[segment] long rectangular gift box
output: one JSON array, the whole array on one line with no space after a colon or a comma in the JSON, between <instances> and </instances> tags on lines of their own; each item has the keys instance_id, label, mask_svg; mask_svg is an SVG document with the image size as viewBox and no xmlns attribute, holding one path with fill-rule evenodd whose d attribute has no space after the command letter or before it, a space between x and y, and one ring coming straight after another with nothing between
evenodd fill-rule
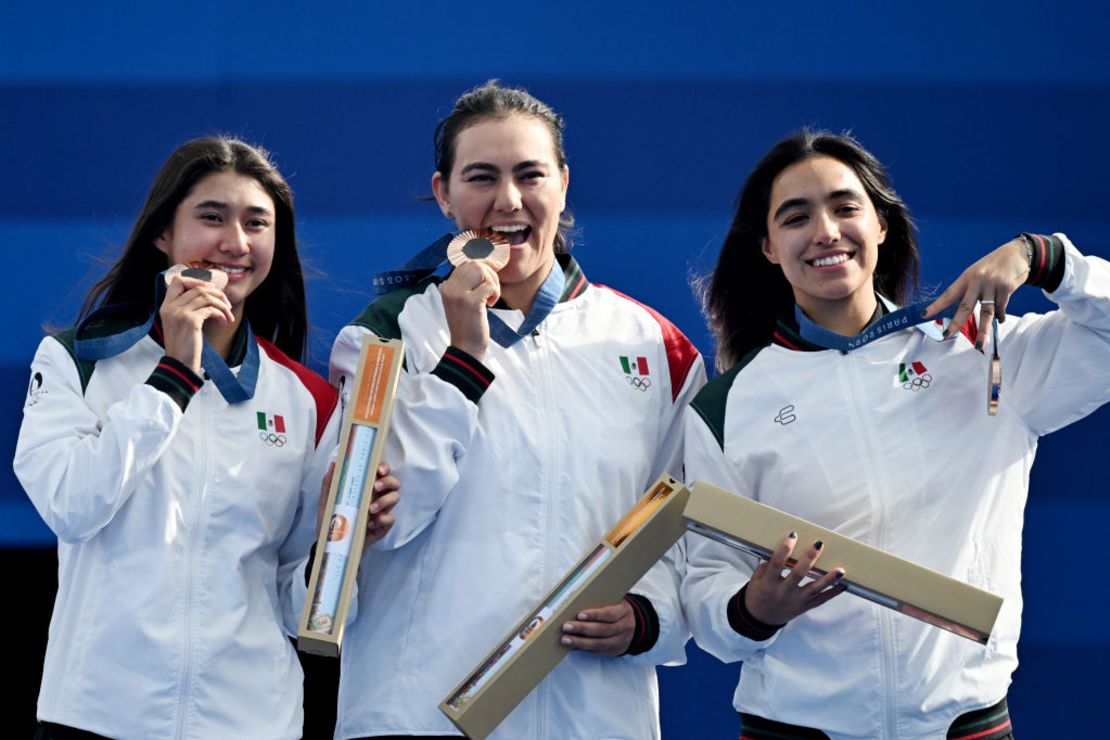
<instances>
[{"instance_id":1,"label":"long rectangular gift box","mask_svg":"<svg viewBox=\"0 0 1110 740\"><path fill-rule=\"evenodd\" d=\"M816 573L824 574L838 567L843 567L848 592L980 643L987 643L1002 603L1000 597L777 509L701 481L694 481L685 514L690 530L768 560L788 532L797 532L799 542L824 541Z\"/></svg>"},{"instance_id":2,"label":"long rectangular gift box","mask_svg":"<svg viewBox=\"0 0 1110 740\"><path fill-rule=\"evenodd\" d=\"M298 632L298 648L305 652L333 657L339 656L365 535L366 523L377 467L381 460L404 353L404 342L367 336L363 341L349 405L343 423L335 470L330 486L327 506L316 545L316 554L308 586L308 593Z\"/></svg>"},{"instance_id":3,"label":"long rectangular gift box","mask_svg":"<svg viewBox=\"0 0 1110 740\"><path fill-rule=\"evenodd\" d=\"M485 738L571 650L560 643L562 625L584 609L617 603L685 531L683 513L689 491L671 476L663 476L654 483L633 507L507 635L443 701L438 708L470 738Z\"/></svg>"}]
</instances>

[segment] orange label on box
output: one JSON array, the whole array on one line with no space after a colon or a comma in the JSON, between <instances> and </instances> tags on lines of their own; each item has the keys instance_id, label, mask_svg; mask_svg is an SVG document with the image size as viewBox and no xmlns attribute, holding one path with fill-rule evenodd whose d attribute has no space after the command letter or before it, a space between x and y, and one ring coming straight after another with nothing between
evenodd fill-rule
<instances>
[{"instance_id":1,"label":"orange label on box","mask_svg":"<svg viewBox=\"0 0 1110 740\"><path fill-rule=\"evenodd\" d=\"M362 382L358 388L355 402L353 406L353 420L359 423L379 425L385 398L389 370L392 365L395 348L390 346L370 344L367 349L364 369L361 376Z\"/></svg>"}]
</instances>

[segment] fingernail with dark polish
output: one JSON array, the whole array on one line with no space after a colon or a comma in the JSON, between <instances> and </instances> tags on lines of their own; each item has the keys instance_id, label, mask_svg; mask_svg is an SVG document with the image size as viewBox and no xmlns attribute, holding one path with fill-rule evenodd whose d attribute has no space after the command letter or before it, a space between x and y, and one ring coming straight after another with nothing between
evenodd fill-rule
<instances>
[{"instance_id":1,"label":"fingernail with dark polish","mask_svg":"<svg viewBox=\"0 0 1110 740\"><path fill-rule=\"evenodd\" d=\"M814 543L814 549L819 550L821 550L823 546L823 540L819 540Z\"/></svg>"},{"instance_id":2,"label":"fingernail with dark polish","mask_svg":"<svg viewBox=\"0 0 1110 740\"><path fill-rule=\"evenodd\" d=\"M789 533L788 538L791 539L796 539L797 537L797 533L793 531Z\"/></svg>"},{"instance_id":3,"label":"fingernail with dark polish","mask_svg":"<svg viewBox=\"0 0 1110 740\"><path fill-rule=\"evenodd\" d=\"M977 350L981 350L983 346L983 340L978 338L975 345Z\"/></svg>"},{"instance_id":4,"label":"fingernail with dark polish","mask_svg":"<svg viewBox=\"0 0 1110 740\"><path fill-rule=\"evenodd\" d=\"M841 571L837 572L836 576L835 576L837 580L843 579L845 575L845 572Z\"/></svg>"}]
</instances>

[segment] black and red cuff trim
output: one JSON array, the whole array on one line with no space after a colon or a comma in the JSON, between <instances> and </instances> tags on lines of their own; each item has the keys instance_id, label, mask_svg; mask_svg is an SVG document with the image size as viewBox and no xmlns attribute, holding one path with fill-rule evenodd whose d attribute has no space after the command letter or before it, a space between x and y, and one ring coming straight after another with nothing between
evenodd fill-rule
<instances>
[{"instance_id":1,"label":"black and red cuff trim","mask_svg":"<svg viewBox=\"0 0 1110 740\"><path fill-rule=\"evenodd\" d=\"M624 654L631 655L636 655L649 651L658 641L660 627L658 615L651 602L647 597L637 594L628 594L623 598L631 607L636 620L635 631L631 642Z\"/></svg>"},{"instance_id":2,"label":"black and red cuff trim","mask_svg":"<svg viewBox=\"0 0 1110 740\"><path fill-rule=\"evenodd\" d=\"M203 379L198 376L188 367L179 361L169 356L163 356L154 370L148 378L146 383L168 395L184 411L192 398L204 383Z\"/></svg>"},{"instance_id":3,"label":"black and red cuff trim","mask_svg":"<svg viewBox=\"0 0 1110 740\"><path fill-rule=\"evenodd\" d=\"M746 638L758 641L764 641L773 636L783 625L770 625L755 618L748 610L744 602L746 591L747 583L728 601L727 614L729 623L733 630Z\"/></svg>"},{"instance_id":4,"label":"black and red cuff trim","mask_svg":"<svg viewBox=\"0 0 1110 740\"><path fill-rule=\"evenodd\" d=\"M1023 233L1019 235L1024 241L1029 249L1030 261L1030 270L1026 283L1051 293L1058 287L1063 278L1065 266L1063 241L1054 235L1044 235Z\"/></svg>"},{"instance_id":5,"label":"black and red cuff trim","mask_svg":"<svg viewBox=\"0 0 1110 740\"><path fill-rule=\"evenodd\" d=\"M447 348L437 366L432 370L432 374L455 386L471 401L476 404L492 383L495 377L480 361L464 351L452 345Z\"/></svg>"}]
</instances>

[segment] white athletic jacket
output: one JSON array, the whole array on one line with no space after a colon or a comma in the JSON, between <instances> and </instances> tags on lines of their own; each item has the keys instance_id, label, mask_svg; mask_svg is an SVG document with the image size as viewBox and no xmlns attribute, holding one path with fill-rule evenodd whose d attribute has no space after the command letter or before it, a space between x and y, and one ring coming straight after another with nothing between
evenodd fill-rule
<instances>
[{"instance_id":1,"label":"white athletic jacket","mask_svg":"<svg viewBox=\"0 0 1110 740\"><path fill-rule=\"evenodd\" d=\"M295 633L301 605L290 603L291 577L310 546L321 477L338 435L337 393L325 382L262 340L256 392L252 400L229 406L212 382L203 382L195 396L190 384L200 380L179 363L163 358L163 347L149 335L121 355L93 363L74 361L71 332L43 340L35 357L14 464L15 472L42 517L59 539L59 590L52 616L37 717L115 738L298 738L302 730L302 670L287 635Z\"/></svg>"},{"instance_id":2,"label":"white athletic jacket","mask_svg":"<svg viewBox=\"0 0 1110 740\"><path fill-rule=\"evenodd\" d=\"M1021 531L1029 474L1039 437L1085 416L1110 398L1110 263L1082 255L1059 234L1066 261L1062 282L1049 296L1060 308L1046 315L1011 316L1001 327L1002 393L997 417L986 414L987 359L964 335L939 343L910 328L844 354L831 350L813 351L781 322L776 341L706 386L686 413L686 475L735 491L1004 597L1003 608L986 647L846 593L793 620L765 642L749 640L729 627L727 604L751 573L754 560L697 535L687 535L688 569L681 595L697 644L724 661L745 661L734 700L735 709L773 720L821 729L834 738L939 738L957 715L992 705L1005 696L1015 666L1022 602L1020 587Z\"/></svg>"},{"instance_id":3,"label":"white athletic jacket","mask_svg":"<svg viewBox=\"0 0 1110 740\"><path fill-rule=\"evenodd\" d=\"M330 376L342 389L350 387L363 334L404 338L407 364L401 378L385 454L403 484L394 529L365 556L359 571L359 615L345 633L337 738L388 734L457 734L436 706L647 489L662 472L678 473L681 461L682 409L705 381L702 360L688 340L663 317L617 292L588 283L574 261L566 258L563 298L535 332L507 350L492 342L483 364L451 348L438 285L426 283L382 297L340 333L333 350ZM650 599L658 616L658 638L653 648L639 655L614 658L574 652L501 724L495 738L650 738L659 736L655 664L683 660L687 631L677 599L681 549L677 546L634 590ZM522 323L520 312L496 309L513 328Z\"/></svg>"}]
</instances>

